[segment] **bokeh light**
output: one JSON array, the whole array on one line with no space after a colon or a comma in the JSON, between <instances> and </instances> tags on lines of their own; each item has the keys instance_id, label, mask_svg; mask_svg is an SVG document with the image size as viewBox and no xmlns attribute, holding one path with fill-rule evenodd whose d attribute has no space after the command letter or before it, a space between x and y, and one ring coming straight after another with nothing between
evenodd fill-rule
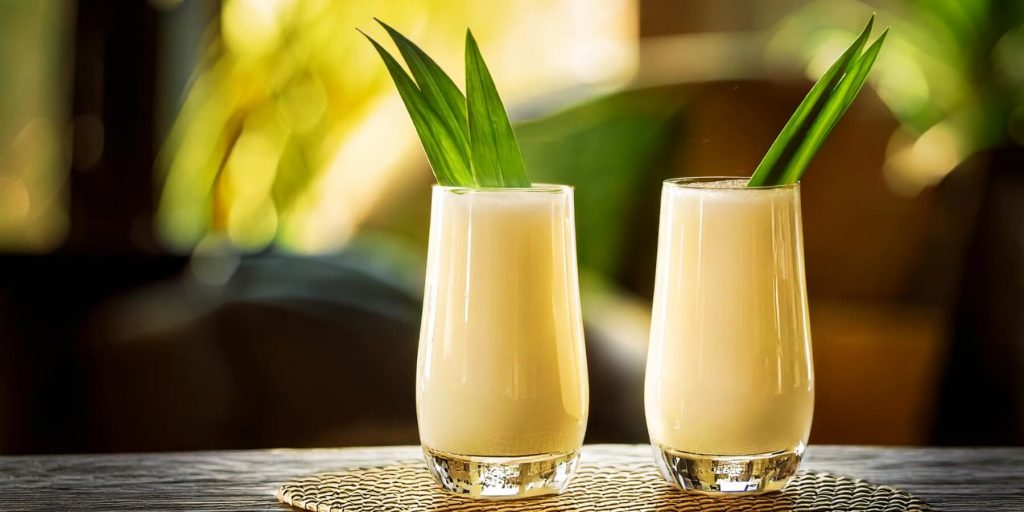
<instances>
[{"instance_id":1,"label":"bokeh light","mask_svg":"<svg viewBox=\"0 0 1024 512\"><path fill-rule=\"evenodd\" d=\"M66 79L67 40L53 34L67 34L71 13L66 3L12 0L0 3L0 138L0 249L20 251L43 252L55 249L64 239L68 226L65 183L68 176L70 132L68 117L70 94Z\"/></svg>"},{"instance_id":2,"label":"bokeh light","mask_svg":"<svg viewBox=\"0 0 1024 512\"><path fill-rule=\"evenodd\" d=\"M273 244L296 252L319 252L343 247L381 196L404 181L423 179L422 160L413 129L375 54L354 28L370 28L374 16L387 20L427 48L453 76L461 76L462 33L471 26L483 46L506 101L512 104L582 86L606 90L630 79L637 62L637 8L635 0L603 0L599 9L583 0L557 2L529 1L484 7L468 1L376 2L366 5L315 0L227 0L220 15L219 31L196 75L163 151L158 169L165 178L157 221L161 237L173 250L192 251L205 237L224 235L240 249L252 251ZM517 69L529 69L530 73L511 73Z\"/></svg>"}]
</instances>

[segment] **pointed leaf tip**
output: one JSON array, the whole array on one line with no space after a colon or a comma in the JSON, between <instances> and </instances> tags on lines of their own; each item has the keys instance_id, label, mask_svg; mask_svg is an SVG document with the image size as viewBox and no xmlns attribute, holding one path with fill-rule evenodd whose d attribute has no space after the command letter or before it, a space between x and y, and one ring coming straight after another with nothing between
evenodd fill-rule
<instances>
[{"instance_id":1,"label":"pointed leaf tip","mask_svg":"<svg viewBox=\"0 0 1024 512\"><path fill-rule=\"evenodd\" d=\"M813 125L820 112L825 106L843 78L855 65L860 56L861 50L869 37L874 21L873 16L868 21L856 39L818 80L798 106L760 162L748 182L748 186L760 186L776 183L783 178L790 160Z\"/></svg>"},{"instance_id":2,"label":"pointed leaf tip","mask_svg":"<svg viewBox=\"0 0 1024 512\"><path fill-rule=\"evenodd\" d=\"M783 173L782 183L791 183L799 181L817 152L833 129L859 94L879 53L887 32L884 32L856 59L833 93L807 133Z\"/></svg>"},{"instance_id":3,"label":"pointed leaf tip","mask_svg":"<svg viewBox=\"0 0 1024 512\"><path fill-rule=\"evenodd\" d=\"M381 57L405 105L422 144L428 160L438 182L443 185L467 186L463 176L469 176L469 172L464 162L460 161L456 143L444 128L441 121L431 108L420 89L392 55L371 37L366 36Z\"/></svg>"},{"instance_id":4,"label":"pointed leaf tip","mask_svg":"<svg viewBox=\"0 0 1024 512\"><path fill-rule=\"evenodd\" d=\"M387 31L407 64L408 71L374 39L357 27L358 31L370 41L380 55L406 106L439 183L443 185L478 187L529 187L530 183L511 124L471 30L466 30L466 96L461 92L451 79L426 53L404 36L378 18L372 18Z\"/></svg>"},{"instance_id":5,"label":"pointed leaf tip","mask_svg":"<svg viewBox=\"0 0 1024 512\"><path fill-rule=\"evenodd\" d=\"M386 30L403 57L427 104L441 123L441 127L452 141L455 152L454 158L458 161L458 174L469 183L472 179L469 135L467 123L467 112L466 99L452 80L428 54L401 33L382 21L376 20Z\"/></svg>"},{"instance_id":6,"label":"pointed leaf tip","mask_svg":"<svg viewBox=\"0 0 1024 512\"><path fill-rule=\"evenodd\" d=\"M862 49L869 38L875 19L873 12L860 34L852 44L813 86L771 146L749 180L748 186L759 186L790 183L798 181L824 140L852 102L862 86L888 32L888 28L861 54Z\"/></svg>"},{"instance_id":7,"label":"pointed leaf tip","mask_svg":"<svg viewBox=\"0 0 1024 512\"><path fill-rule=\"evenodd\" d=\"M467 29L465 54L466 68L466 85L469 128L474 177L481 186L490 187L529 187L530 183L520 149L503 104L484 60L472 32Z\"/></svg>"}]
</instances>

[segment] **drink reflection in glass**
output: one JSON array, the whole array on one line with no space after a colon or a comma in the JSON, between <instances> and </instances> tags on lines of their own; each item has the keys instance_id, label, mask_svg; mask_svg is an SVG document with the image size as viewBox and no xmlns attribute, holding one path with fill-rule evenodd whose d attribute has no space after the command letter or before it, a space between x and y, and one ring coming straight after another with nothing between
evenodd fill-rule
<instances>
[{"instance_id":1,"label":"drink reflection in glass","mask_svg":"<svg viewBox=\"0 0 1024 512\"><path fill-rule=\"evenodd\" d=\"M814 387L803 258L799 184L756 188L746 188L746 179L720 178L690 178L666 181L663 187L655 295L645 383L646 418L657 464L665 479L682 489L711 493L763 492L781 489L793 477L805 447L813 414Z\"/></svg>"}]
</instances>

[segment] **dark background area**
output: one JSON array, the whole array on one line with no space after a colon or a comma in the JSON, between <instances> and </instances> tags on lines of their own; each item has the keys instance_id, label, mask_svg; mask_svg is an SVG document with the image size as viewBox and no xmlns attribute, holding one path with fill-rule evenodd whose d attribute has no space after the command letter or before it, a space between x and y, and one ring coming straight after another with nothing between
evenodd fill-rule
<instances>
[{"instance_id":1,"label":"dark background area","mask_svg":"<svg viewBox=\"0 0 1024 512\"><path fill-rule=\"evenodd\" d=\"M212 251L168 249L157 229L163 178L157 158L206 46L217 48L217 3L69 1L48 37L57 40L62 65L53 75L68 110L66 134L66 178L58 187L67 198L66 235L47 250L0 244L0 453L45 453L417 443L413 385L429 199L429 172L420 158L413 181L388 189L343 249L311 254L270 245L254 249L215 243ZM1024 147L1014 134L1024 109L993 100L987 111L1001 137L989 137L949 172L911 194L898 191L883 171L893 156L893 133L913 124L867 87L814 162L803 184L803 212L818 394L811 443L1024 445ZM660 181L678 175L747 175L811 84L797 66L761 67L710 77L660 64L666 51L687 63L689 48L718 48L717 58L746 63L745 37L804 19L791 15L811 2L782 2L772 8L748 9L742 1L638 2L639 68L633 80L611 92L546 96L517 106L525 115L516 127L534 180L575 183L591 390L590 442L646 442L642 402L642 363L654 270ZM1020 89L1004 87L993 55L1008 33L1024 39L1024 13L1011 2L984 2L986 25L977 26L969 68L983 98L1020 98ZM918 11L928 2L882 2L861 7ZM17 160L1 159L0 178L16 170ZM5 55L19 52L19 41L3 40ZM15 20L17 6L0 11Z\"/></svg>"}]
</instances>

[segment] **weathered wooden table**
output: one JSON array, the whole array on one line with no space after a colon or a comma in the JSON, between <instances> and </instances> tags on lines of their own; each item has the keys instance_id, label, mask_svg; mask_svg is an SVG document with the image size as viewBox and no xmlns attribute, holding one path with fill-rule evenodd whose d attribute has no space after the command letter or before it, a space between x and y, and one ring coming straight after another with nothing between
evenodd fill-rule
<instances>
[{"instance_id":1,"label":"weathered wooden table","mask_svg":"<svg viewBox=\"0 0 1024 512\"><path fill-rule=\"evenodd\" d=\"M280 483L298 476L359 466L380 465L421 457L418 446L338 449L241 451L107 455L21 456L0 457L0 511L40 510L210 510L283 511L289 508L275 502L274 493ZM900 448L811 446L802 468L846 475L898 487L928 501L936 510L961 511L1024 511L1024 448ZM585 447L584 463L606 457L652 459L647 445L595 445Z\"/></svg>"}]
</instances>

